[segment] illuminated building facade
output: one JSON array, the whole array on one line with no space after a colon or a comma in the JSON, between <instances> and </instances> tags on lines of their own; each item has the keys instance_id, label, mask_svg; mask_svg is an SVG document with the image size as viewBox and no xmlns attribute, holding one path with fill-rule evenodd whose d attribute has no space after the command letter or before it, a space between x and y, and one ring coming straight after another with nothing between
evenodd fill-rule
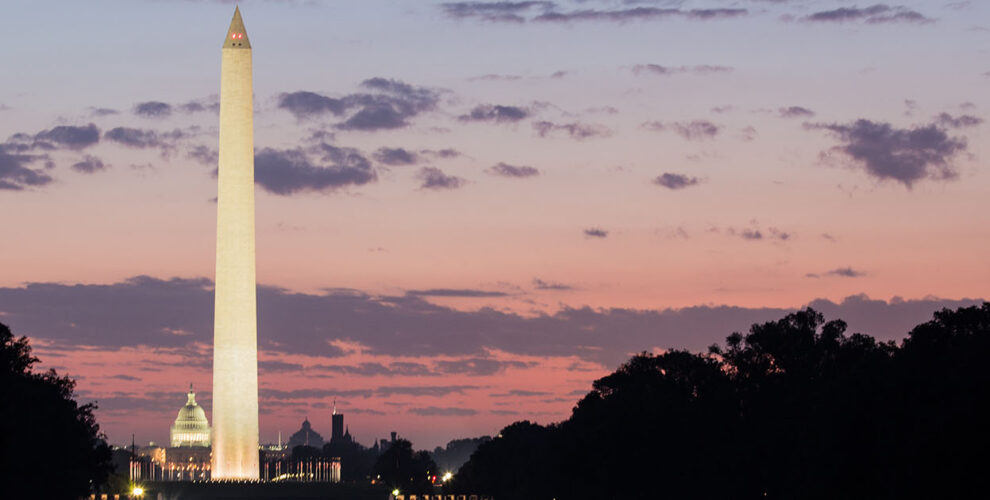
<instances>
[{"instance_id":1,"label":"illuminated building facade","mask_svg":"<svg viewBox=\"0 0 990 500\"><path fill-rule=\"evenodd\" d=\"M154 442L145 447L138 448L134 447L130 477L131 481L144 480L181 481L210 480L211 475L211 430L204 410L195 402L195 394L190 386L186 404L179 410L178 415L170 430L170 447L155 446Z\"/></svg>"},{"instance_id":2,"label":"illuminated building facade","mask_svg":"<svg viewBox=\"0 0 990 500\"><path fill-rule=\"evenodd\" d=\"M211 447L211 430L204 410L195 402L195 394L190 386L186 404L179 411L176 419L170 430L170 447Z\"/></svg>"}]
</instances>

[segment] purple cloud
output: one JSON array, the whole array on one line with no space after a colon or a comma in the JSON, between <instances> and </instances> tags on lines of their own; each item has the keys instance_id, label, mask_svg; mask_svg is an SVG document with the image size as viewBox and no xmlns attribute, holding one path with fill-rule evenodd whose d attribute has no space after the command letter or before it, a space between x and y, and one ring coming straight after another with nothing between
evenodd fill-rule
<instances>
[{"instance_id":1,"label":"purple cloud","mask_svg":"<svg viewBox=\"0 0 990 500\"><path fill-rule=\"evenodd\" d=\"M367 159L356 150L349 148L341 148L326 144L321 144L313 149L307 150L298 148L282 150L265 148L255 154L255 182L268 192L283 196L305 191L331 191L347 186L360 186L377 180L377 174ZM312 157L319 155L321 163L315 162Z\"/></svg>"},{"instance_id":2,"label":"purple cloud","mask_svg":"<svg viewBox=\"0 0 990 500\"><path fill-rule=\"evenodd\" d=\"M539 137L547 137L557 132L562 132L567 134L571 138L577 140L583 140L593 138L602 138L611 136L612 131L606 127L601 125L587 124L576 122L563 124L559 124L548 121L539 121L533 123L533 127Z\"/></svg>"},{"instance_id":3,"label":"purple cloud","mask_svg":"<svg viewBox=\"0 0 990 500\"><path fill-rule=\"evenodd\" d=\"M462 311L437 305L415 296L375 296L358 292L309 294L262 286L258 289L259 314L260 348L266 352L338 357L343 353L331 341L360 342L369 354L432 358L439 355L472 359L487 358L489 349L534 356L574 356L612 366L627 359L629 353L657 347L700 351L734 331L744 331L751 324L777 319L794 310L786 308L749 308L707 305L675 309L642 310L617 308L603 309L563 307L555 313L524 316L492 309ZM209 358L195 346L212 341L212 283L206 279L160 279L143 276L107 285L46 283L35 283L14 287L0 287L0 299L5 313L3 321L21 334L51 342L70 351L80 344L108 348L143 346L150 349L166 349L208 367ZM955 308L983 302L975 299L872 300L864 296L851 296L840 302L819 299L808 303L828 317L846 319L852 331L867 332L881 340L902 339L909 329L931 317L932 312L943 307ZM384 387L366 391L366 395L419 392L438 396L468 390L464 385L421 388ZM188 335L162 335L162 328L185 331ZM326 396L335 396L333 389L326 389ZM477 364L476 369L491 369Z\"/></svg>"},{"instance_id":4,"label":"purple cloud","mask_svg":"<svg viewBox=\"0 0 990 500\"><path fill-rule=\"evenodd\" d=\"M938 180L952 180L959 175L953 163L954 159L967 150L967 141L961 137L950 137L937 123L905 129L896 128L890 124L861 119L849 124L805 124L808 130L828 130L842 142L831 150L847 157L852 165L862 169L870 176L881 181L891 180L902 183L909 188L915 183L925 179Z\"/></svg>"},{"instance_id":5,"label":"purple cloud","mask_svg":"<svg viewBox=\"0 0 990 500\"><path fill-rule=\"evenodd\" d=\"M778 112L780 117L785 118L805 118L814 116L815 114L812 110L799 106L791 106L789 107L785 107L779 108Z\"/></svg>"},{"instance_id":6,"label":"purple cloud","mask_svg":"<svg viewBox=\"0 0 990 500\"><path fill-rule=\"evenodd\" d=\"M156 101L149 101L136 104L133 110L135 115L150 118L164 118L169 117L172 113L172 106L167 103Z\"/></svg>"},{"instance_id":7,"label":"purple cloud","mask_svg":"<svg viewBox=\"0 0 990 500\"><path fill-rule=\"evenodd\" d=\"M900 22L915 23L930 23L934 20L904 6L889 6L885 4L876 4L865 8L851 7L845 7L832 10L816 12L801 19L807 22L834 22L838 23L853 22L862 22L870 24L896 23Z\"/></svg>"},{"instance_id":8,"label":"purple cloud","mask_svg":"<svg viewBox=\"0 0 990 500\"><path fill-rule=\"evenodd\" d=\"M699 184L702 181L696 177L690 177L686 175L673 173L664 173L654 179L653 183L672 190L677 190Z\"/></svg>"},{"instance_id":9,"label":"purple cloud","mask_svg":"<svg viewBox=\"0 0 990 500\"><path fill-rule=\"evenodd\" d=\"M438 168L432 167L424 167L417 173L417 177L421 182L420 188L434 190L455 189L461 187L467 181L460 177L448 175Z\"/></svg>"},{"instance_id":10,"label":"purple cloud","mask_svg":"<svg viewBox=\"0 0 990 500\"><path fill-rule=\"evenodd\" d=\"M479 105L474 108L468 113L458 117L459 121L470 122L486 121L497 123L513 123L524 119L530 116L530 112L525 108L515 106L493 105Z\"/></svg>"},{"instance_id":11,"label":"purple cloud","mask_svg":"<svg viewBox=\"0 0 990 500\"><path fill-rule=\"evenodd\" d=\"M721 131L721 127L707 120L696 120L688 122L679 122L665 123L658 121L654 121L642 123L639 127L646 130L657 131L673 131L684 138L692 141L713 139Z\"/></svg>"},{"instance_id":12,"label":"purple cloud","mask_svg":"<svg viewBox=\"0 0 990 500\"><path fill-rule=\"evenodd\" d=\"M654 64L639 64L632 67L633 73L638 76L647 75L668 76L678 74L689 73L697 75L705 75L719 73L726 73L734 71L734 68L726 66L708 65L682 66L673 67Z\"/></svg>"},{"instance_id":13,"label":"purple cloud","mask_svg":"<svg viewBox=\"0 0 990 500\"><path fill-rule=\"evenodd\" d=\"M489 174L498 176L514 178L523 178L537 176L541 173L539 170L533 167L527 166L514 166L501 162L485 170Z\"/></svg>"}]
</instances>

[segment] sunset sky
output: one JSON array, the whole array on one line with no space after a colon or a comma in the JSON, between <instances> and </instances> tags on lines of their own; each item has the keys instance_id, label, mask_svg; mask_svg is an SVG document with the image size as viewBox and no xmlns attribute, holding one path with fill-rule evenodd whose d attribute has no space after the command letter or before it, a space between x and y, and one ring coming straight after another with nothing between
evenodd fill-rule
<instances>
[{"instance_id":1,"label":"sunset sky","mask_svg":"<svg viewBox=\"0 0 990 500\"><path fill-rule=\"evenodd\" d=\"M675 348L701 350L731 334L809 304L862 332L897 340L938 308L972 304L990 296L990 173L986 118L990 103L990 3L980 1L708 0L575 0L511 2L255 0L240 2L254 56L261 419L262 442L293 433L306 416L327 437L333 398L355 437L366 445L394 430L426 449L455 438L491 434L515 420L560 421L596 380L636 352ZM191 382L209 411L220 48L235 5L228 1L139 0L43 1L5 3L0 22L0 214L0 321L30 339L43 363L77 379L82 401L99 401L98 420L113 443L163 441Z\"/></svg>"}]
</instances>

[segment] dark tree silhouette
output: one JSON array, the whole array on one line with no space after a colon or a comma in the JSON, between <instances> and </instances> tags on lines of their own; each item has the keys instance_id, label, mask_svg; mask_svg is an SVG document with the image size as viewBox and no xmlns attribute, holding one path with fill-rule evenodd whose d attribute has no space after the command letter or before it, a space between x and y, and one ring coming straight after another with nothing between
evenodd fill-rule
<instances>
[{"instance_id":1,"label":"dark tree silhouette","mask_svg":"<svg viewBox=\"0 0 990 500\"><path fill-rule=\"evenodd\" d=\"M713 346L710 352L721 357L737 393L738 409L734 417L740 430L734 452L744 465L736 488L748 498L827 498L848 497L850 490L876 498L882 489L879 481L870 477L886 453L883 448L890 402L889 375L894 345L877 343L870 337L862 335L845 336L846 323L839 321L825 322L821 314L810 309L785 316L781 320L753 326L748 335L733 334L727 340L727 350Z\"/></svg>"},{"instance_id":2,"label":"dark tree silhouette","mask_svg":"<svg viewBox=\"0 0 990 500\"><path fill-rule=\"evenodd\" d=\"M0 322L0 430L0 498L9 499L24 498L75 499L87 496L104 484L111 470L110 451L93 416L94 404L78 405L74 399L75 382L67 377L61 377L53 369L43 373L33 373L32 368L38 360L32 354L27 337L15 338L7 326Z\"/></svg>"},{"instance_id":3,"label":"dark tree silhouette","mask_svg":"<svg viewBox=\"0 0 990 500\"><path fill-rule=\"evenodd\" d=\"M345 482L366 482L371 474L376 458L375 452L354 441L337 440L324 444L323 449L323 455L327 457L336 457L341 459L341 480Z\"/></svg>"},{"instance_id":4,"label":"dark tree silhouette","mask_svg":"<svg viewBox=\"0 0 990 500\"><path fill-rule=\"evenodd\" d=\"M562 498L560 487L563 477L559 470L560 457L555 449L557 435L554 428L545 427L526 421L514 423L504 429L493 439L480 445L471 458L457 473L452 489L461 492L499 492L498 497L515 499L536 498Z\"/></svg>"},{"instance_id":5,"label":"dark tree silhouette","mask_svg":"<svg viewBox=\"0 0 990 500\"><path fill-rule=\"evenodd\" d=\"M480 444L492 440L488 435L476 438L470 438L450 440L444 448L437 446L431 454L440 471L445 472L449 471L452 472L458 470L471 456Z\"/></svg>"},{"instance_id":6,"label":"dark tree silhouette","mask_svg":"<svg viewBox=\"0 0 990 500\"><path fill-rule=\"evenodd\" d=\"M732 438L734 428L732 416L736 406L727 376L723 373L717 360L680 351L672 351L656 356L642 354L633 358L614 373L594 382L592 391L576 405L570 420L561 425L564 441L570 445L563 467L576 477L568 496L605 497L639 497L642 492L663 489L673 498L683 498L699 488L714 488L713 495L725 498L722 482L692 483L684 478L704 478L715 468L723 469L729 466L724 456L712 452ZM594 458L585 457L583 451L594 450Z\"/></svg>"},{"instance_id":7,"label":"dark tree silhouette","mask_svg":"<svg viewBox=\"0 0 990 500\"><path fill-rule=\"evenodd\" d=\"M397 488L404 493L412 494L427 493L432 492L432 485L430 477L436 474L437 468L427 451L414 452L411 444L408 440L398 439L383 453L379 456L374 466L373 473L380 476L382 481L390 487Z\"/></svg>"},{"instance_id":8,"label":"dark tree silhouette","mask_svg":"<svg viewBox=\"0 0 990 500\"><path fill-rule=\"evenodd\" d=\"M893 464L911 481L894 483L902 488L898 493L936 498L973 498L972 489L977 485L985 492L985 487L980 480L990 468L988 453L990 449L990 403L990 303L985 303L980 307L961 308L955 311L945 310L936 313L933 320L913 328L896 357L897 397L900 403L895 409L898 418L892 421L894 434L902 437L891 450L898 460Z\"/></svg>"},{"instance_id":9,"label":"dark tree silhouette","mask_svg":"<svg viewBox=\"0 0 990 500\"><path fill-rule=\"evenodd\" d=\"M508 426L497 438L480 446L456 475L455 489L515 499L616 499L620 498L725 499L836 499L973 498L969 492L986 490L981 481L990 463L987 452L990 443L990 304L935 313L934 320L914 328L900 346L860 334L846 335L846 323L826 320L810 308L729 336L724 347L713 345L705 355L678 351L636 355L615 372L594 382L592 391L577 403L568 421L545 427L523 421Z\"/></svg>"}]
</instances>

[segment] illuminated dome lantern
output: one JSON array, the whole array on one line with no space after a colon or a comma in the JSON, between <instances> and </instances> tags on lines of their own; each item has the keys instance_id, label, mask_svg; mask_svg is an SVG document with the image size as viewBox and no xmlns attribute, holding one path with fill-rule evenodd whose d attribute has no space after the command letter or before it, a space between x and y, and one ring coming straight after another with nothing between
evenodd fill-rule
<instances>
[{"instance_id":1,"label":"illuminated dome lantern","mask_svg":"<svg viewBox=\"0 0 990 500\"><path fill-rule=\"evenodd\" d=\"M211 443L211 429L204 410L195 402L195 395L191 385L186 405L179 410L178 415L170 430L171 447L209 447Z\"/></svg>"}]
</instances>

